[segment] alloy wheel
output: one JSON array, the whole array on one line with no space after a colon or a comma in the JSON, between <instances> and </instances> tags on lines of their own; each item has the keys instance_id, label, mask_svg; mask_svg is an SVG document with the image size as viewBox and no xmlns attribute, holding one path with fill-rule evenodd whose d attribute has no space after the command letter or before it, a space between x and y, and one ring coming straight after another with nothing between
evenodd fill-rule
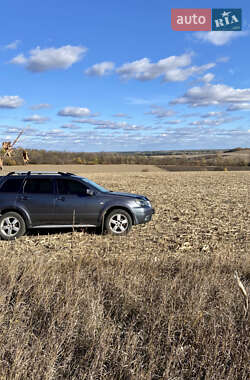
<instances>
[{"instance_id":1,"label":"alloy wheel","mask_svg":"<svg viewBox=\"0 0 250 380\"><path fill-rule=\"evenodd\" d=\"M15 217L7 217L3 219L0 226L2 234L9 238L14 236L17 235L21 227L20 221Z\"/></svg>"},{"instance_id":2,"label":"alloy wheel","mask_svg":"<svg viewBox=\"0 0 250 380\"><path fill-rule=\"evenodd\" d=\"M127 217L123 214L118 213L113 215L112 216L109 221L109 226L111 231L116 234L120 234L124 233L127 229L129 224Z\"/></svg>"}]
</instances>

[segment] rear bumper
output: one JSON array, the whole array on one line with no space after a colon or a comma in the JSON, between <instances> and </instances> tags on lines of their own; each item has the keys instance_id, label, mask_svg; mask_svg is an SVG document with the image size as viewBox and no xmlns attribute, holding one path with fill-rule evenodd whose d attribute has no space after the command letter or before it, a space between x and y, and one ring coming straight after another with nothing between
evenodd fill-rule
<instances>
[{"instance_id":1,"label":"rear bumper","mask_svg":"<svg viewBox=\"0 0 250 380\"><path fill-rule=\"evenodd\" d=\"M155 212L155 210L153 208L149 207L139 207L133 209L134 219L134 224L141 224L149 222L152 218L152 216Z\"/></svg>"}]
</instances>

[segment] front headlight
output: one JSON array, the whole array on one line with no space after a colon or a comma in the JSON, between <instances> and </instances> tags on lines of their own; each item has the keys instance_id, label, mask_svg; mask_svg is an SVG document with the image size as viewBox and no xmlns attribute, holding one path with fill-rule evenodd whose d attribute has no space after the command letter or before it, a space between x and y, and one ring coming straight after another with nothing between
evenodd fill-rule
<instances>
[{"instance_id":1,"label":"front headlight","mask_svg":"<svg viewBox=\"0 0 250 380\"><path fill-rule=\"evenodd\" d=\"M138 206L141 207L151 207L151 204L149 200L140 199L136 199L135 201Z\"/></svg>"}]
</instances>

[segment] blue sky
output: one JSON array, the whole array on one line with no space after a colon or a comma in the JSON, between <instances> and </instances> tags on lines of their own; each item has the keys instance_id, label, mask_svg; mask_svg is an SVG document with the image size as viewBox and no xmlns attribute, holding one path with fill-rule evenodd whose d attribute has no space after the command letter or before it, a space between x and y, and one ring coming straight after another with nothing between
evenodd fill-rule
<instances>
[{"instance_id":1,"label":"blue sky","mask_svg":"<svg viewBox=\"0 0 250 380\"><path fill-rule=\"evenodd\" d=\"M1 67L0 100L0 127L1 141L13 140L21 129L26 129L18 144L23 147L73 151L119 151L142 150L195 149L249 147L250 77L249 73L250 51L250 1L202 1L202 8L242 8L243 27L241 32L179 32L171 30L171 8L201 8L201 1L132 0L75 0L71 2L63 0L23 1L11 0L2 4L1 21L0 63Z\"/></svg>"}]
</instances>

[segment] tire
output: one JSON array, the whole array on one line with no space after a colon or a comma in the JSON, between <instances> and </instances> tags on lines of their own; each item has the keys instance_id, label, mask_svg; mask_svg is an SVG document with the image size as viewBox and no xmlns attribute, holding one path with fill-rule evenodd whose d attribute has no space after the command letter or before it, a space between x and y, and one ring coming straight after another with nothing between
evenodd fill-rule
<instances>
[{"instance_id":1,"label":"tire","mask_svg":"<svg viewBox=\"0 0 250 380\"><path fill-rule=\"evenodd\" d=\"M25 234L26 230L26 225L24 220L21 215L15 212L8 212L0 216L0 237L4 240L14 240L19 237Z\"/></svg>"},{"instance_id":2,"label":"tire","mask_svg":"<svg viewBox=\"0 0 250 380\"><path fill-rule=\"evenodd\" d=\"M109 233L115 235L123 235L127 234L130 230L132 226L132 219L129 213L126 211L122 209L115 209L108 214L105 220L105 228L108 234Z\"/></svg>"}]
</instances>

